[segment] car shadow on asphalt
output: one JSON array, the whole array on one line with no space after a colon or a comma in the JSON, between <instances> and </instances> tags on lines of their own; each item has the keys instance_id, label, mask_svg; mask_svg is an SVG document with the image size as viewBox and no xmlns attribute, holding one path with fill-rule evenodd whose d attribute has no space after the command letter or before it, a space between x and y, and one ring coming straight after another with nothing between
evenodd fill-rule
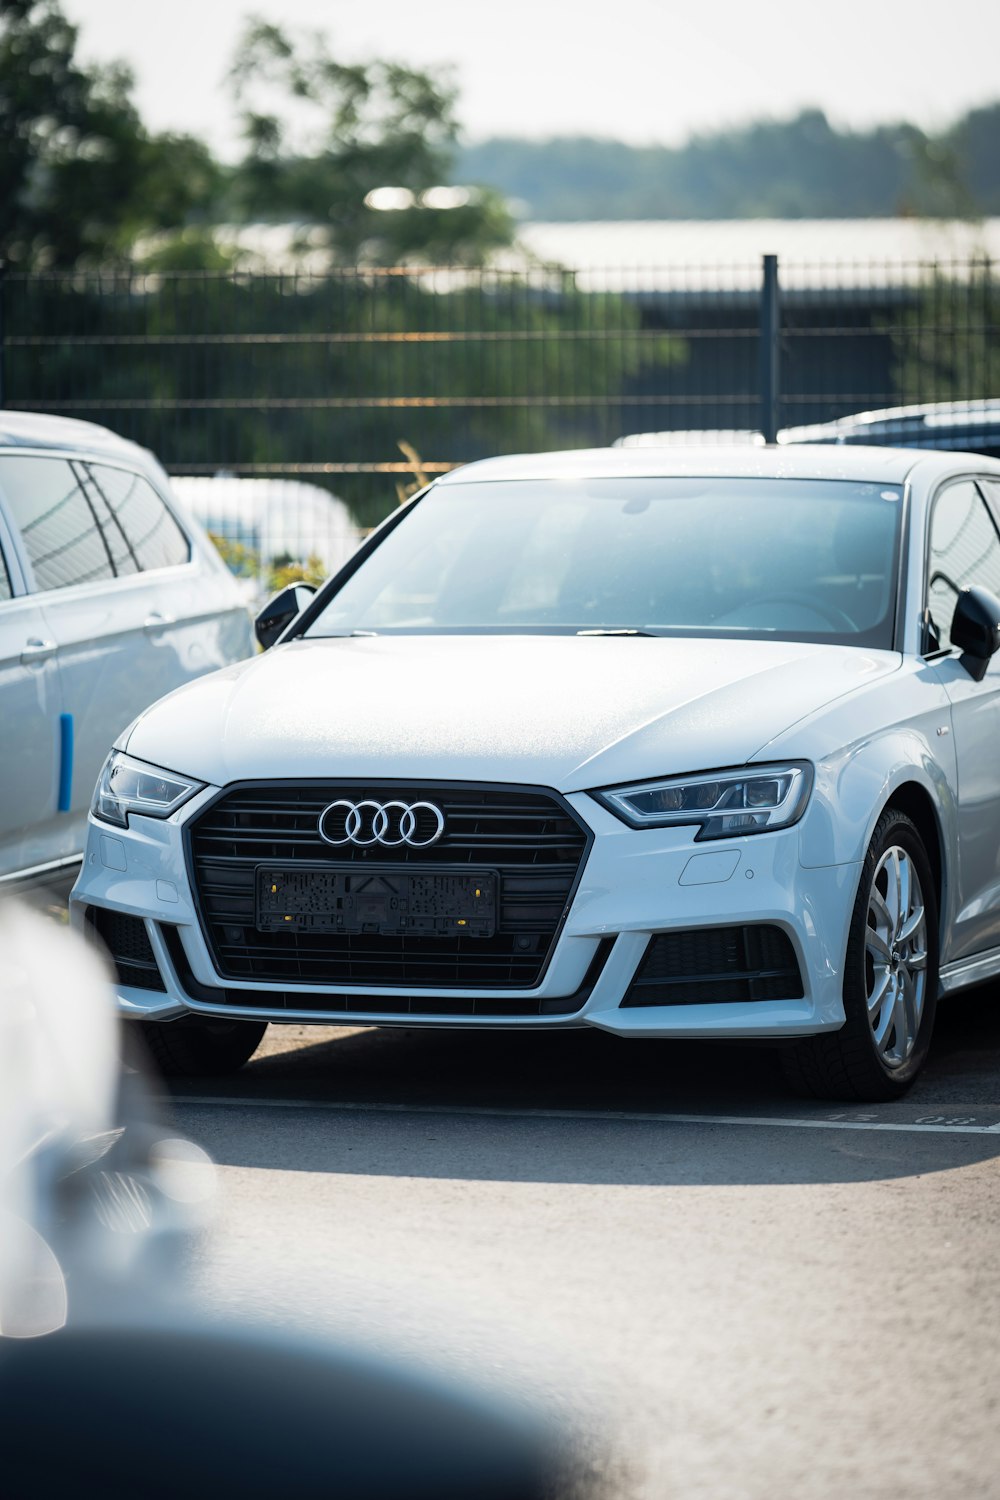
<instances>
[{"instance_id":1,"label":"car shadow on asphalt","mask_svg":"<svg viewBox=\"0 0 1000 1500\"><path fill-rule=\"evenodd\" d=\"M243 1071L224 1079L175 1081L175 1092L343 1102L497 1106L526 1109L733 1111L741 1106L793 1108L798 1112L829 1114L830 1102L793 1099L782 1076L779 1049L767 1044L620 1038L593 1028L527 1031L378 1027L271 1027L260 1051ZM962 1104L1000 1110L1000 986L983 986L940 1005L931 1057L919 1082L900 1105L877 1106L888 1118L901 1109L909 1119L914 1105L931 1107L958 1088Z\"/></svg>"},{"instance_id":2,"label":"car shadow on asphalt","mask_svg":"<svg viewBox=\"0 0 1000 1500\"><path fill-rule=\"evenodd\" d=\"M300 1028L283 1047L281 1028L272 1028L262 1054L237 1076L223 1080L175 1080L172 1092L182 1110L184 1097L218 1100L218 1108L185 1110L185 1129L195 1123L214 1157L225 1164L288 1170L529 1181L670 1184L856 1182L945 1170L1000 1156L1000 1130L975 1134L966 1128L1000 1123L1000 990L984 987L942 1006L932 1057L923 1077L905 1099L889 1106L796 1099L787 1092L776 1050L759 1045L624 1040L592 1030L553 1032L324 1028L315 1036ZM645 1114L674 1118L636 1119Z\"/></svg>"}]
</instances>

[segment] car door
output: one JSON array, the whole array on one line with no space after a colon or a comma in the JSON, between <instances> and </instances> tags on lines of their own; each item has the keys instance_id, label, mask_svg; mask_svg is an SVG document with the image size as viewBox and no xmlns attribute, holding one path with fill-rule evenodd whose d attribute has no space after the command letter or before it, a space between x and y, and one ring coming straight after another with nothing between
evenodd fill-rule
<instances>
[{"instance_id":1,"label":"car door","mask_svg":"<svg viewBox=\"0 0 1000 1500\"><path fill-rule=\"evenodd\" d=\"M953 960L1000 947L1000 656L994 656L982 681L976 683L956 654L936 661L936 670L951 700L958 782L958 912L948 959ZM950 481L937 492L931 509L926 597L931 620L942 649L950 646L950 625L959 591L974 584L986 588L1000 599L1000 530L979 484L970 477Z\"/></svg>"},{"instance_id":2,"label":"car door","mask_svg":"<svg viewBox=\"0 0 1000 1500\"><path fill-rule=\"evenodd\" d=\"M58 812L61 756L59 684L55 660L55 644L47 635L47 624L36 600L26 593L13 535L0 511L0 712L2 716L3 777L0 789L0 885L21 873L56 862L64 851L66 818Z\"/></svg>"}]
</instances>

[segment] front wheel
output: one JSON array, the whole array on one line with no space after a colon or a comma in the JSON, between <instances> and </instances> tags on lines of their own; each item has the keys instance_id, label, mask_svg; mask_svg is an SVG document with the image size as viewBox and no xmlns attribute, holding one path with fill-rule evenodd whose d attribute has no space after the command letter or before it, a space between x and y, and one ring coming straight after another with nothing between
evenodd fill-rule
<instances>
[{"instance_id":1,"label":"front wheel","mask_svg":"<svg viewBox=\"0 0 1000 1500\"><path fill-rule=\"evenodd\" d=\"M161 1072L169 1076L213 1076L235 1072L247 1062L256 1050L266 1030L266 1023L189 1015L171 1022L130 1022L139 1028L148 1051Z\"/></svg>"},{"instance_id":2,"label":"front wheel","mask_svg":"<svg viewBox=\"0 0 1000 1500\"><path fill-rule=\"evenodd\" d=\"M888 1101L901 1097L915 1080L927 1057L934 1023L938 981L938 921L934 879L923 842L914 823L898 810L888 809L878 821L863 865L847 945L843 994L846 1022L840 1030L791 1044L784 1052L785 1076L797 1092L822 1098Z\"/></svg>"}]
</instances>

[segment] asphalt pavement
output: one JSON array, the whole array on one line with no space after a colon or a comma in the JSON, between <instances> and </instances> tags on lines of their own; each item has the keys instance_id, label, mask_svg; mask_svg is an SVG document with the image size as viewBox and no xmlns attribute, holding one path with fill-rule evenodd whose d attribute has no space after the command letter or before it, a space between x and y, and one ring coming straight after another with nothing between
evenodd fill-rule
<instances>
[{"instance_id":1,"label":"asphalt pavement","mask_svg":"<svg viewBox=\"0 0 1000 1500\"><path fill-rule=\"evenodd\" d=\"M921 1083L898 1105L861 1107L794 1100L785 1090L774 1053L765 1048L627 1041L585 1030L549 1034L272 1026L258 1056L235 1078L175 1083L165 1105L177 1128L206 1147L221 1169L218 1222L195 1253L193 1284L213 1312L352 1341L504 1392L570 1430L611 1497L644 1497L1000 1497L1000 988L990 986L942 1005L933 1057Z\"/></svg>"}]
</instances>

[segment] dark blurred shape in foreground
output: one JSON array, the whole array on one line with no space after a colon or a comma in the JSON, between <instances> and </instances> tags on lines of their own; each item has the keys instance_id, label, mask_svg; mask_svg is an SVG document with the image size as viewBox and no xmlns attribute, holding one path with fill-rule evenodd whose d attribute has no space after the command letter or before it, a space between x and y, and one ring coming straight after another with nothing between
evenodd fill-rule
<instances>
[{"instance_id":1,"label":"dark blurred shape in foreground","mask_svg":"<svg viewBox=\"0 0 1000 1500\"><path fill-rule=\"evenodd\" d=\"M352 1354L310 1347L261 1334L203 1331L68 1328L37 1340L0 1341L0 1408L5 1435L0 1442L3 1493L12 1500L58 1492L82 1500L122 1496L175 1500L182 1492L243 1498L343 1496L350 1500L518 1500L578 1493L557 1443L515 1418L417 1376Z\"/></svg>"}]
</instances>

